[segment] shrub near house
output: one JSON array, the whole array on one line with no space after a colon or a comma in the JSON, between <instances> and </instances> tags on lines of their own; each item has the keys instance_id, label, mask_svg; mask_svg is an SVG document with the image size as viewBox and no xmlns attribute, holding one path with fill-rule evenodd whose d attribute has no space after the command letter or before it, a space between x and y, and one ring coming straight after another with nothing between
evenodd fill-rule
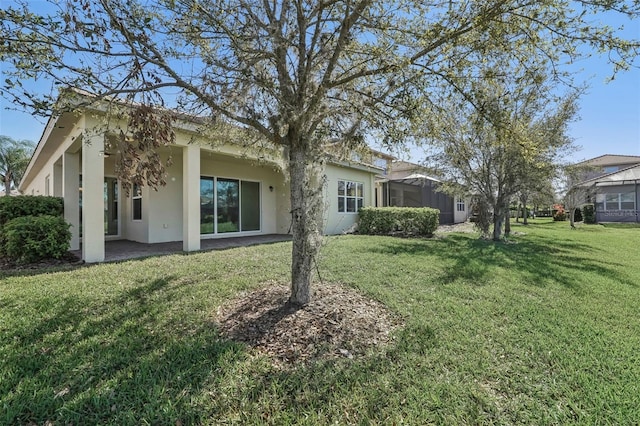
<instances>
[{"instance_id":1,"label":"shrub near house","mask_svg":"<svg viewBox=\"0 0 640 426\"><path fill-rule=\"evenodd\" d=\"M438 227L440 210L431 208L397 207L387 207L381 208L365 207L359 211L359 218L358 231L363 234L378 235L390 235L388 234L407 236L431 236Z\"/></svg>"},{"instance_id":2,"label":"shrub near house","mask_svg":"<svg viewBox=\"0 0 640 426\"><path fill-rule=\"evenodd\" d=\"M33 262L48 258L61 258L69 249L71 235L69 229L70 225L66 223L63 217L63 199L54 197L32 196L18 196L0 198L0 254L11 261L21 263Z\"/></svg>"},{"instance_id":3,"label":"shrub near house","mask_svg":"<svg viewBox=\"0 0 640 426\"><path fill-rule=\"evenodd\" d=\"M595 210L594 205L590 204L588 204L583 206L583 211L584 223L591 224L595 224L596 222Z\"/></svg>"}]
</instances>

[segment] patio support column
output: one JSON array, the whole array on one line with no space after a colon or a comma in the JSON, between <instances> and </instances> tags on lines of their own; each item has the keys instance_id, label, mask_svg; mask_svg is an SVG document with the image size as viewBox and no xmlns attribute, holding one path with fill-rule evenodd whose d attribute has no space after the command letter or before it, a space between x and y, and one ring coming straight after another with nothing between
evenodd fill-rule
<instances>
[{"instance_id":1,"label":"patio support column","mask_svg":"<svg viewBox=\"0 0 640 426\"><path fill-rule=\"evenodd\" d=\"M92 135L83 143L82 150L82 228L83 234L82 254L83 260L88 263L102 262L105 258L104 213L104 135Z\"/></svg>"},{"instance_id":2,"label":"patio support column","mask_svg":"<svg viewBox=\"0 0 640 426\"><path fill-rule=\"evenodd\" d=\"M200 146L191 144L183 148L183 250L188 252L200 250Z\"/></svg>"},{"instance_id":3,"label":"patio support column","mask_svg":"<svg viewBox=\"0 0 640 426\"><path fill-rule=\"evenodd\" d=\"M64 202L64 220L71 225L70 229L71 233L70 250L80 250L80 227L79 193L80 157L78 153L64 152L62 160L62 165L63 183L62 194Z\"/></svg>"}]
</instances>

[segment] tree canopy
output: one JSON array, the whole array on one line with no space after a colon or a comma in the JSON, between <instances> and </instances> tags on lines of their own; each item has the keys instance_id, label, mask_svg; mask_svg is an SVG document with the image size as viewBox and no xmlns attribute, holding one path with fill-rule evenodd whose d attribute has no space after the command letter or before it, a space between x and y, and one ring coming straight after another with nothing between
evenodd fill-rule
<instances>
[{"instance_id":1,"label":"tree canopy","mask_svg":"<svg viewBox=\"0 0 640 426\"><path fill-rule=\"evenodd\" d=\"M503 223L509 213L509 206L514 197L552 180L562 156L572 145L572 141L567 135L567 126L576 116L578 91L564 96L552 95L552 80L537 70L521 69L524 83L499 77L498 67L492 66L482 72L487 78L472 80L465 87L459 86L457 90L458 96L451 96L443 103L437 116L426 120L426 124L431 130L431 144L437 152L430 160L433 166L449 183L444 185L444 191L471 196L476 200L475 208L485 210L479 217L493 219L493 240L501 239ZM488 234L490 222L478 221L483 234Z\"/></svg>"},{"instance_id":2,"label":"tree canopy","mask_svg":"<svg viewBox=\"0 0 640 426\"><path fill-rule=\"evenodd\" d=\"M170 106L208 118L212 125L222 120L252 130L270 142L283 147L287 155L291 185L293 249L291 303L304 304L309 300L312 265L319 248L323 158L327 145L349 147L360 144L370 134L389 145L415 138L413 119L436 109L434 92L461 87L460 83L479 78L477 66L490 57L508 57L499 73L508 78L511 66L543 70L556 78L571 81L563 65L593 51L607 53L615 71L629 67L639 52L638 41L619 38L615 30L595 23L599 13L610 12L637 19L640 9L638 1L484 0L443 1L299 0L153 0L70 0L64 3L53 1L46 8L39 2L18 1L0 11L0 58L5 64L5 77L0 92L15 103L42 113L63 106L55 92L34 93L26 82L44 78L61 88L82 87L102 99L112 96L137 104Z\"/></svg>"},{"instance_id":3,"label":"tree canopy","mask_svg":"<svg viewBox=\"0 0 640 426\"><path fill-rule=\"evenodd\" d=\"M5 189L5 195L10 196L12 188L17 188L26 170L34 148L33 142L25 140L15 140L10 137L2 135L0 138L0 179Z\"/></svg>"}]
</instances>

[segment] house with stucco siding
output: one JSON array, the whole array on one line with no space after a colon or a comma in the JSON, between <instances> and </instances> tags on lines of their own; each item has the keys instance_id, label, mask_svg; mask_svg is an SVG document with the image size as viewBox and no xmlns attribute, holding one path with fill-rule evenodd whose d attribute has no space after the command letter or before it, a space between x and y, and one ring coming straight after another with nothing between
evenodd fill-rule
<instances>
[{"instance_id":1,"label":"house with stucco siding","mask_svg":"<svg viewBox=\"0 0 640 426\"><path fill-rule=\"evenodd\" d=\"M640 156L618 155L606 154L577 164L586 170L579 182L574 185L586 188L586 193L590 194L585 203L595 204L596 222L640 222L640 189Z\"/></svg>"},{"instance_id":2,"label":"house with stucco siding","mask_svg":"<svg viewBox=\"0 0 640 426\"><path fill-rule=\"evenodd\" d=\"M209 143L199 130L197 123L183 118L175 124L176 141L172 145L160 148L158 153L162 159L172 158L172 165L167 168L166 185L154 190L146 186L134 186L129 194L125 194L116 173L116 160L119 153L113 150L112 139L121 131L126 131L126 122L107 116L106 108L99 104L71 112L66 112L49 119L20 185L20 190L27 195L50 195L64 198L65 218L71 225L71 250L82 249L82 258L87 262L102 262L105 257L105 241L119 239L148 243L182 241L184 251L198 251L203 239L290 233L290 196L288 179L276 156L265 158L264 153L254 154L220 135L221 142ZM324 193L326 206L324 229L325 234L339 234L354 227L361 207L375 205L375 176L381 173L382 168L361 162L330 160L326 164Z\"/></svg>"}]
</instances>

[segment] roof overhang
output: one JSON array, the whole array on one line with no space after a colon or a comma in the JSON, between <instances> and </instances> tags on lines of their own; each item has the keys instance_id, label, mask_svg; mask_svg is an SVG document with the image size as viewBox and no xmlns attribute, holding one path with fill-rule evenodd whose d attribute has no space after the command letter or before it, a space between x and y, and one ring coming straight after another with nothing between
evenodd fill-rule
<instances>
[{"instance_id":1,"label":"roof overhang","mask_svg":"<svg viewBox=\"0 0 640 426\"><path fill-rule=\"evenodd\" d=\"M33 179L37 171L41 169L46 163L48 158L50 158L74 129L79 120L80 114L68 112L57 116L51 116L48 120L44 130L32 155L29 163L21 181L17 187L22 191Z\"/></svg>"},{"instance_id":2,"label":"roof overhang","mask_svg":"<svg viewBox=\"0 0 640 426\"><path fill-rule=\"evenodd\" d=\"M575 186L581 187L602 186L624 185L635 183L640 180L640 164L635 164L621 170L593 178L576 184Z\"/></svg>"},{"instance_id":3,"label":"roof overhang","mask_svg":"<svg viewBox=\"0 0 640 426\"><path fill-rule=\"evenodd\" d=\"M415 173L410 175L403 178L397 179L392 179L388 181L392 182L396 182L408 184L413 185L424 185L425 181L429 181L437 183L441 183L440 180L433 177L421 174Z\"/></svg>"},{"instance_id":4,"label":"roof overhang","mask_svg":"<svg viewBox=\"0 0 640 426\"><path fill-rule=\"evenodd\" d=\"M71 98L68 108L77 108L73 111L61 113L48 119L46 126L27 167L23 178L18 187L22 191L32 182L38 171L42 169L70 135L73 141L71 153L81 150L82 135L84 130L83 125L80 121L83 117L92 115L101 116L110 114L113 105L126 110L129 106L117 99L111 99L99 98L81 90L72 90L76 98ZM201 135L201 126L206 124L206 117L198 117L170 111L177 114L174 124L175 129L193 135ZM376 175L382 175L385 168L361 162L346 161L333 158L329 158L328 163L338 166L362 171ZM282 147L275 146L274 151L274 159ZM229 129L245 130L230 124L228 124ZM394 158L383 153L376 151L376 155ZM268 162L278 162L273 159L264 159ZM71 135L74 130L79 131L77 135Z\"/></svg>"},{"instance_id":5,"label":"roof overhang","mask_svg":"<svg viewBox=\"0 0 640 426\"><path fill-rule=\"evenodd\" d=\"M636 179L634 180L628 180L614 181L596 182L595 185L597 187L616 186L627 185L636 185L640 184L640 179Z\"/></svg>"}]
</instances>

